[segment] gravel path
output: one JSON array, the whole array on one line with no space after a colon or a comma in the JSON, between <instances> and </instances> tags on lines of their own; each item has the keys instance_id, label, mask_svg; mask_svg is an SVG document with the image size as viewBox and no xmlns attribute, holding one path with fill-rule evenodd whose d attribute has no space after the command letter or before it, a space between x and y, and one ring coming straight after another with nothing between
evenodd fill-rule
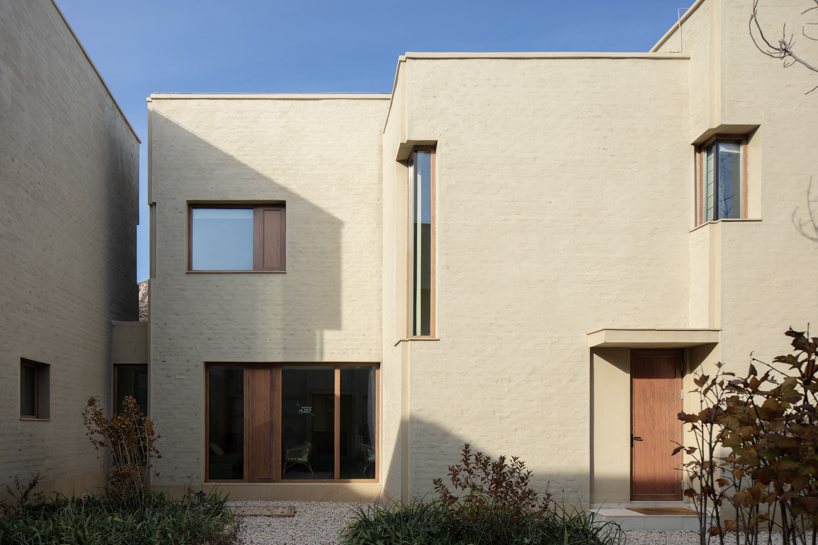
<instances>
[{"instance_id":1,"label":"gravel path","mask_svg":"<svg viewBox=\"0 0 818 545\"><path fill-rule=\"evenodd\" d=\"M241 524L239 539L239 545L337 545L341 543L340 534L342 527L352 520L354 504L330 502L248 501L234 501L227 505L255 506L262 505L295 506L295 517L239 517Z\"/></svg>"},{"instance_id":2,"label":"gravel path","mask_svg":"<svg viewBox=\"0 0 818 545\"><path fill-rule=\"evenodd\" d=\"M241 524L239 539L239 545L341 545L340 534L342 528L352 520L354 503L323 502L253 501L235 501L228 504L238 506L256 506L271 505L295 507L295 517L239 517ZM670 532L631 530L625 532L627 536L627 545L699 545L699 533L675 531ZM773 537L773 544L781 544L780 534ZM762 545L767 545L766 535L759 540ZM714 539L713 544L719 542Z\"/></svg>"}]
</instances>

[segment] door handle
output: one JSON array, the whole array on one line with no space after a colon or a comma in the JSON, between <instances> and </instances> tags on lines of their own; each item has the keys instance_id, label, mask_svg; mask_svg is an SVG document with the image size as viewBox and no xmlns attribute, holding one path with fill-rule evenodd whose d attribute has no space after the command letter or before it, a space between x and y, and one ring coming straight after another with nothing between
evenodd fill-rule
<instances>
[{"instance_id":1,"label":"door handle","mask_svg":"<svg viewBox=\"0 0 818 545\"><path fill-rule=\"evenodd\" d=\"M642 441L644 440L640 437L638 436L634 436L632 433L631 438L631 446L633 449L634 443L634 441Z\"/></svg>"}]
</instances>

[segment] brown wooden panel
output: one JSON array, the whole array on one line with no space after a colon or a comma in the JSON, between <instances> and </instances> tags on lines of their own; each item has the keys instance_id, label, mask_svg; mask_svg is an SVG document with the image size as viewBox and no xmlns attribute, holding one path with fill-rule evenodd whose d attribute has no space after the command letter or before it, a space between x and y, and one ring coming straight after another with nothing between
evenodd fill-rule
<instances>
[{"instance_id":1,"label":"brown wooden panel","mask_svg":"<svg viewBox=\"0 0 818 545\"><path fill-rule=\"evenodd\" d=\"M247 384L248 402L247 424L249 444L248 452L249 480L253 482L266 482L274 480L274 461L273 457L274 435L274 422L273 367L267 366L249 365L246 371L248 378Z\"/></svg>"},{"instance_id":2,"label":"brown wooden panel","mask_svg":"<svg viewBox=\"0 0 818 545\"><path fill-rule=\"evenodd\" d=\"M262 224L262 240L261 244L262 248L262 270L285 270L285 213L283 207L267 208L261 208Z\"/></svg>"},{"instance_id":3,"label":"brown wooden panel","mask_svg":"<svg viewBox=\"0 0 818 545\"><path fill-rule=\"evenodd\" d=\"M632 433L637 439L633 439L631 498L635 501L682 500L680 463L681 455L672 456L676 441L680 441L680 423L677 416L681 409L680 352L645 352L633 351L631 361Z\"/></svg>"}]
</instances>

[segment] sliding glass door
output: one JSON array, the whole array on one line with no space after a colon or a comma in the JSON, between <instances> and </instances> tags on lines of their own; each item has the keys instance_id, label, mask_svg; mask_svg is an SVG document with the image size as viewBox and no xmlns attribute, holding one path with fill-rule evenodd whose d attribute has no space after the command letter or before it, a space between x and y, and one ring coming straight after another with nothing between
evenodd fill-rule
<instances>
[{"instance_id":1,"label":"sliding glass door","mask_svg":"<svg viewBox=\"0 0 818 545\"><path fill-rule=\"evenodd\" d=\"M243 482L316 481L333 482L374 481L378 479L378 409L379 373L377 364L214 364L207 364L207 435L206 480L210 482Z\"/></svg>"}]
</instances>

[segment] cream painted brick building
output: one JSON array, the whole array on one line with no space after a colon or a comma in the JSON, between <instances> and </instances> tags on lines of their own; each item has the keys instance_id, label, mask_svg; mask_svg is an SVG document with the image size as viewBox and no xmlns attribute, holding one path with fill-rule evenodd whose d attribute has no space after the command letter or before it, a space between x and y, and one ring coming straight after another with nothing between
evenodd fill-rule
<instances>
[{"instance_id":1,"label":"cream painted brick building","mask_svg":"<svg viewBox=\"0 0 818 545\"><path fill-rule=\"evenodd\" d=\"M0 257L0 426L0 487L3 491L17 477L25 484L35 472L43 476L43 491L69 494L105 484L98 453L85 436L81 414L89 397L98 396L107 411L112 400L112 322L137 320L136 255L136 226L138 222L138 173L139 139L59 10L51 0L0 1Z\"/></svg>"},{"instance_id":2,"label":"cream painted brick building","mask_svg":"<svg viewBox=\"0 0 818 545\"><path fill-rule=\"evenodd\" d=\"M818 122L811 74L795 68L788 70L758 52L747 34L748 5L740 0L702 0L647 53L408 53L400 58L391 95L153 95L148 99L150 204L152 211L150 411L166 439L156 484L175 490L190 484L221 488L240 498L342 499L423 496L458 458L463 443L493 456L518 455L534 473L537 489L549 488L569 504L681 501L680 456L671 457L672 441L683 439L674 414L694 401L680 399L695 373L719 361L743 371L752 352L767 360L788 348L781 333L816 319L818 247L794 227L806 214ZM239 245L247 255L241 268L231 262ZM645 470L663 476L645 482ZM664 402L645 405L651 394Z\"/></svg>"},{"instance_id":3,"label":"cream painted brick building","mask_svg":"<svg viewBox=\"0 0 818 545\"><path fill-rule=\"evenodd\" d=\"M148 202L151 208L150 324L110 324L110 320L135 320L135 283L103 301L98 290L85 295L89 324L77 335L78 323L45 319L57 312L22 292L6 300L6 329L26 340L3 356L16 371L22 358L50 364L52 386L63 354L95 362L72 376L83 394L108 391L120 398L118 377L142 372L144 400L162 438L154 485L177 493L189 486L229 491L235 499L371 499L381 495L404 499L426 495L468 442L475 451L520 457L534 473L533 485L567 503L583 505L681 501L680 456L670 456L674 440L684 440L674 414L696 401L682 398L695 373L719 362L743 372L751 353L768 360L787 349L782 332L816 320L818 245L797 228L817 210L809 198L818 125L811 73L782 67L756 50L747 33L748 6L741 0L699 0L649 53L409 53L399 58L392 93L380 95L233 95L159 94L148 97ZM135 209L112 215L93 207L129 202L135 188L136 145L118 111L104 110L108 140L92 132L79 142L111 142L101 164L128 181L112 194L92 184L64 195L79 201L69 210L116 222L117 241L104 229L73 235L73 247L109 286L125 286L133 240L124 234ZM70 429L42 433L16 415L15 383L6 385L4 427L17 434L20 454L3 450L3 467L17 474L42 466ZM32 220L30 240L0 239L8 256L22 246L42 244L43 222ZM39 286L54 278L5 263L9 274ZM28 304L43 312L27 331L13 313ZM70 347L33 341L41 332L77 340ZM75 461L51 479L91 472ZM0 193L10 214L22 196ZM93 128L98 109L78 116ZM15 173L13 157L2 164L4 176ZM15 7L9 15L27 18L30 12ZM96 163L70 164L71 174ZM51 390L52 409L63 399ZM36 465L25 453L40 452Z\"/></svg>"}]
</instances>

